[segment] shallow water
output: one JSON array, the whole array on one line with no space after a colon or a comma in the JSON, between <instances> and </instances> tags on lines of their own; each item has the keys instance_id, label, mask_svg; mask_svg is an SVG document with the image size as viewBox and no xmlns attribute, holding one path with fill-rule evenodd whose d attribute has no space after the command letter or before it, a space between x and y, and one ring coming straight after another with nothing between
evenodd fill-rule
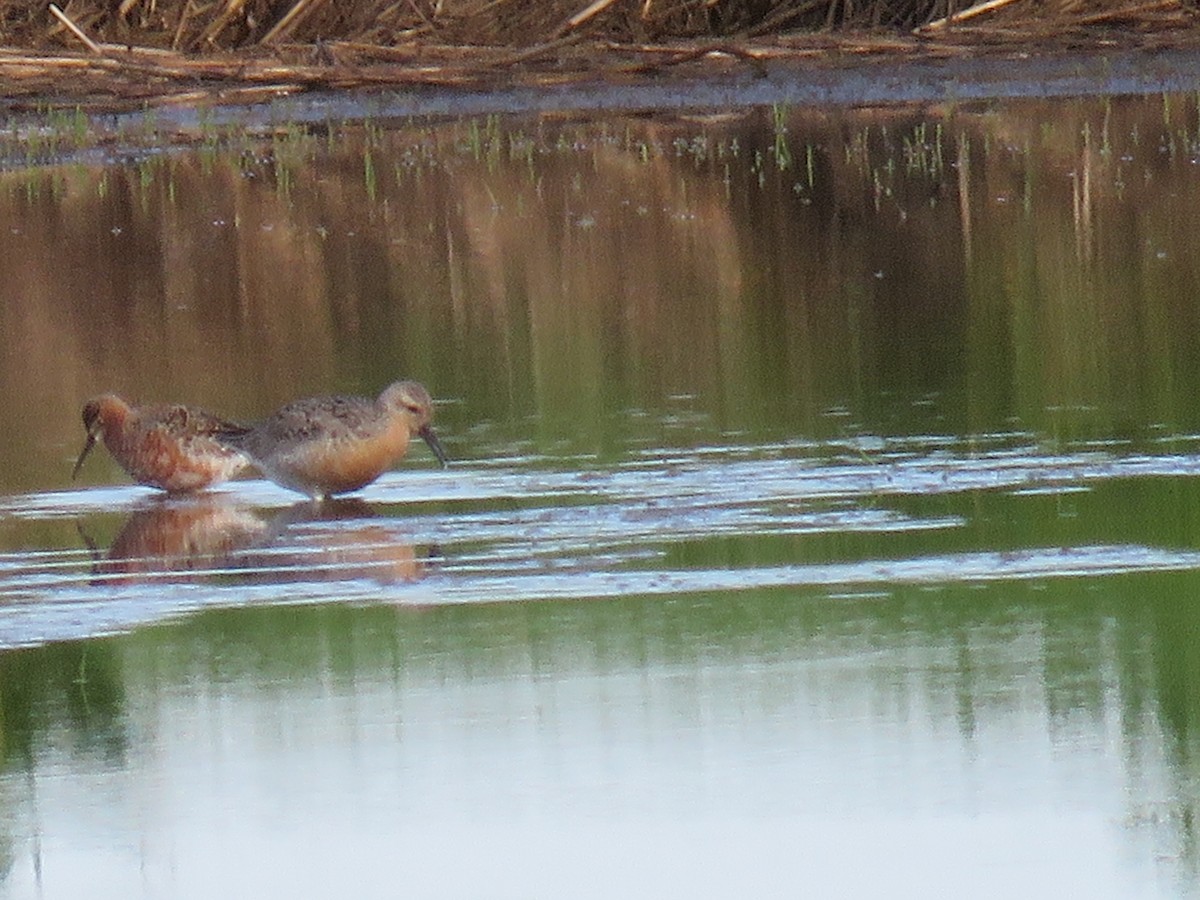
<instances>
[{"instance_id":1,"label":"shallow water","mask_svg":"<svg viewBox=\"0 0 1200 900\"><path fill-rule=\"evenodd\" d=\"M23 169L2 174L0 412L13 424L0 447L0 884L13 897L393 896L399 883L416 896L1018 895L1177 896L1192 893L1199 857L1194 833L1200 565L1200 420L1192 211L1200 197L1200 111L1194 97L1168 96L923 109L744 109L732 116L384 121L233 139L141 159ZM194 403L249 420L300 394L376 391L398 376L422 379L440 401L436 422L454 464L439 471L424 446L361 494L319 507L252 476L189 499L133 486L101 451L71 483L82 399L101 389Z\"/></svg>"}]
</instances>

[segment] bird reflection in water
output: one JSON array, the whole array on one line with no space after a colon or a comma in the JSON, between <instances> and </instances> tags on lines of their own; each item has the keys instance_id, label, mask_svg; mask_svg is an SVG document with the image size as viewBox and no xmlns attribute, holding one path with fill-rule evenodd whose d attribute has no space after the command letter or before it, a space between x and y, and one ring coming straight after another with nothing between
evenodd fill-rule
<instances>
[{"instance_id":1,"label":"bird reflection in water","mask_svg":"<svg viewBox=\"0 0 1200 900\"><path fill-rule=\"evenodd\" d=\"M106 551L102 553L81 527L79 532L94 554L93 575L96 582L109 583L163 582L186 583L217 581L224 583L256 583L341 580L367 578L384 584L422 579L429 565L412 544L371 507L359 499L299 503L270 519L222 494L207 494L190 498L157 497L132 512Z\"/></svg>"},{"instance_id":2,"label":"bird reflection in water","mask_svg":"<svg viewBox=\"0 0 1200 900\"><path fill-rule=\"evenodd\" d=\"M410 582L424 577L429 566L429 559L419 555L412 542L398 535L394 520L382 518L368 503L356 498L300 502L278 515L271 523L269 540L256 544L240 556L239 564L256 572L255 581L334 581L363 578L382 583Z\"/></svg>"},{"instance_id":3,"label":"bird reflection in water","mask_svg":"<svg viewBox=\"0 0 1200 900\"><path fill-rule=\"evenodd\" d=\"M180 576L171 580L196 581L226 567L233 553L260 540L268 531L270 525L249 509L238 505L219 495L200 495L194 498L155 497L134 510L122 526L107 551L102 554L81 525L80 533L94 555L93 572L98 581L129 583L171 575Z\"/></svg>"}]
</instances>

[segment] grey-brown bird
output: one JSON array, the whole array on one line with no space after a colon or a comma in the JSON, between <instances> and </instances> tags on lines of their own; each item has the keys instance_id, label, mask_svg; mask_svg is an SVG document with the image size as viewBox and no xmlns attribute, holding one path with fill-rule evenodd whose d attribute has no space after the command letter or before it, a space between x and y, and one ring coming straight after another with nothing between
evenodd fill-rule
<instances>
[{"instance_id":1,"label":"grey-brown bird","mask_svg":"<svg viewBox=\"0 0 1200 900\"><path fill-rule=\"evenodd\" d=\"M355 491L373 482L406 453L412 434L422 437L442 465L448 464L446 455L432 427L433 400L422 384L403 380L389 385L377 399L353 396L330 396L301 399L288 404L248 430L236 429L221 438L233 449L244 451L267 478L280 485L319 499Z\"/></svg>"}]
</instances>

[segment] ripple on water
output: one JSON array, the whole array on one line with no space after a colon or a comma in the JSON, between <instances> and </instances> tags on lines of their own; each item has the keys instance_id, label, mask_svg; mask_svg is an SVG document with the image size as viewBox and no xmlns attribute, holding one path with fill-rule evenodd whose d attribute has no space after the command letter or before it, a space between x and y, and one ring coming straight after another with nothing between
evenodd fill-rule
<instances>
[{"instance_id":1,"label":"ripple on water","mask_svg":"<svg viewBox=\"0 0 1200 900\"><path fill-rule=\"evenodd\" d=\"M524 462L390 473L357 497L318 507L263 481L235 482L194 498L164 498L134 485L16 496L0 501L0 516L23 549L0 554L0 647L105 634L205 609L261 604L353 602L422 606L792 588L844 593L887 591L888 585L1081 577L1200 568L1200 553L1124 542L1088 541L1071 546L952 546L935 536L965 532L973 525L974 507L953 497L1008 496L1013 503L1034 503L1042 496L1088 492L1119 480L1172 478L1200 474L1200 455L1122 456L1102 450L1047 455L1005 446L986 453L965 453L960 443L885 441L872 458L841 445L728 448L651 454L612 468L564 469ZM34 535L56 535L30 550Z\"/></svg>"}]
</instances>

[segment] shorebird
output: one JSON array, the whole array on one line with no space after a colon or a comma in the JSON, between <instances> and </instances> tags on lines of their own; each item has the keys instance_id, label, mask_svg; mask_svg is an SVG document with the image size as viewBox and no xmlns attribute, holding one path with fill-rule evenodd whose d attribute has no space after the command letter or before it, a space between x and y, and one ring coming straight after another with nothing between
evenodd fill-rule
<instances>
[{"instance_id":1,"label":"shorebird","mask_svg":"<svg viewBox=\"0 0 1200 900\"><path fill-rule=\"evenodd\" d=\"M446 455L431 425L434 404L427 390L419 383L403 380L389 385L377 399L352 396L331 396L300 399L284 406L248 431L238 428L219 437L232 448L244 451L265 476L280 485L318 499L351 492L370 484L406 453L412 434L421 436L443 466L447 463Z\"/></svg>"},{"instance_id":2,"label":"shorebird","mask_svg":"<svg viewBox=\"0 0 1200 900\"><path fill-rule=\"evenodd\" d=\"M85 443L72 472L73 480L99 437L113 457L136 482L174 493L192 492L232 477L250 463L245 454L215 439L214 434L230 435L245 430L203 410L180 405L137 406L112 393L91 398L83 407L82 418L87 434Z\"/></svg>"}]
</instances>

